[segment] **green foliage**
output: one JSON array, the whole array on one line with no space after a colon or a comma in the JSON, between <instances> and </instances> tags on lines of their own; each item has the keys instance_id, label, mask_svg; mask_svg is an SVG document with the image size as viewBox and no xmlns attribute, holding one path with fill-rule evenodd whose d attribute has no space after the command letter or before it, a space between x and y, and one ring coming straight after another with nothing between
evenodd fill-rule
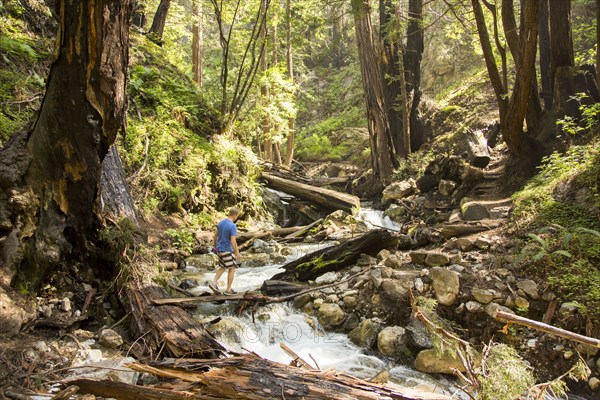
<instances>
[{"instance_id":1,"label":"green foliage","mask_svg":"<svg viewBox=\"0 0 600 400\"><path fill-rule=\"evenodd\" d=\"M189 254L193 252L195 245L196 241L193 232L187 229L183 228L184 229L169 229L165 231L166 236L168 237L171 243L174 247L183 251Z\"/></svg>"},{"instance_id":2,"label":"green foliage","mask_svg":"<svg viewBox=\"0 0 600 400\"><path fill-rule=\"evenodd\" d=\"M485 375L479 375L480 389L477 395L477 399L486 400L496 400L503 399L510 400L520 398L521 395L527 392L529 388L533 386L535 382L532 369L519 355L515 349L505 344L493 344L483 362L485 363Z\"/></svg>"},{"instance_id":3,"label":"green foliage","mask_svg":"<svg viewBox=\"0 0 600 400\"><path fill-rule=\"evenodd\" d=\"M426 167L435 157L434 153L425 149L422 149L414 153L412 153L405 159L399 159L399 166L396 170L394 176L394 180L404 180L421 176L424 172Z\"/></svg>"},{"instance_id":4,"label":"green foliage","mask_svg":"<svg viewBox=\"0 0 600 400\"><path fill-rule=\"evenodd\" d=\"M104 227L98 232L98 236L101 242L105 243L105 248L102 252L102 257L113 265L117 265L125 258L131 260L134 256L142 234L136 223L128 218L122 218L115 224L109 224Z\"/></svg>"},{"instance_id":5,"label":"green foliage","mask_svg":"<svg viewBox=\"0 0 600 400\"><path fill-rule=\"evenodd\" d=\"M539 234L528 233L527 245L523 249L523 253L528 257L527 268L533 274L545 279L547 283L557 295L565 301L575 301L583 305L582 313L587 315L596 320L600 320L600 261L600 231L581 227L573 229L566 229L558 224L539 230Z\"/></svg>"}]
</instances>

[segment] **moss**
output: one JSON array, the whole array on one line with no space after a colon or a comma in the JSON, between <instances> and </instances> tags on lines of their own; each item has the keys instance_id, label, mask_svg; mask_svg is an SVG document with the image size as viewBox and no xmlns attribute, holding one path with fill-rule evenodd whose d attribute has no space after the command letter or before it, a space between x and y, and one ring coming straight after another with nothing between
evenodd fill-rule
<instances>
[{"instance_id":1,"label":"moss","mask_svg":"<svg viewBox=\"0 0 600 400\"><path fill-rule=\"evenodd\" d=\"M344 263L353 256L353 252L347 252L337 259L327 260L324 259L324 254L312 260L297 266L295 275L297 279L308 276L313 278L317 276L321 275L332 270L331 266L336 266Z\"/></svg>"}]
</instances>

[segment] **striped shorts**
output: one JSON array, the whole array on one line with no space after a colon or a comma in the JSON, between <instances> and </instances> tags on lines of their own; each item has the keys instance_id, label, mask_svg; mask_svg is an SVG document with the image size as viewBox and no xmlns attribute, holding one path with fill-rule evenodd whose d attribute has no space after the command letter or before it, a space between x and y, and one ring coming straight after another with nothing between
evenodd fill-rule
<instances>
[{"instance_id":1,"label":"striped shorts","mask_svg":"<svg viewBox=\"0 0 600 400\"><path fill-rule=\"evenodd\" d=\"M218 267L221 268L237 268L238 265L237 265L235 257L233 253L231 252L219 252L217 253L218 261Z\"/></svg>"}]
</instances>

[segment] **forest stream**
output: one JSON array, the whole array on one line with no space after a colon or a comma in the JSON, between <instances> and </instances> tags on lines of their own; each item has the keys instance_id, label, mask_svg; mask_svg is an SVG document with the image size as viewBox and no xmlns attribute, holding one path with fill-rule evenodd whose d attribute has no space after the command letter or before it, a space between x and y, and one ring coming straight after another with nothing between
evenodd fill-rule
<instances>
[{"instance_id":1,"label":"forest stream","mask_svg":"<svg viewBox=\"0 0 600 400\"><path fill-rule=\"evenodd\" d=\"M195 314L199 319L206 320L221 319L212 330L219 341L229 350L240 353L253 352L264 358L285 364L289 363L291 359L280 347L280 343L284 343L304 359L323 370L331 368L368 381L384 370L389 372L389 380L402 386L414 388L427 392L449 395L459 399L468 397L458 389L456 383L441 376L424 374L404 365L396 364L373 352L360 348L351 342L347 334L325 331L318 324L316 317L308 315L294 308L291 302L280 304L271 304L257 309L253 318L251 311L246 310L240 314L236 314L236 302L226 302L222 304L208 303L200 303ZM237 271L233 286L237 292L258 290L265 280L282 271L281 264L270 264L259 267L245 267L243 263ZM361 210L357 219L372 228L383 227L392 230L398 230L399 226L383 215L381 211L366 208ZM195 278L201 284L189 291L197 295L211 292L205 284L213 277L214 271L201 272L189 262L180 275L181 279ZM286 258L286 262L299 258L303 255L331 245L332 243L291 245L292 254Z\"/></svg>"}]
</instances>

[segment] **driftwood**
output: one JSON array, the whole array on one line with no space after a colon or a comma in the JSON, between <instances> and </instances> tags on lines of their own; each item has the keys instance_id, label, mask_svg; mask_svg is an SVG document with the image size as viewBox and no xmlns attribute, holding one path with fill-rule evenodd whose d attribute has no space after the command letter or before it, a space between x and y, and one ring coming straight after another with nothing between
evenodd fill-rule
<instances>
[{"instance_id":1,"label":"driftwood","mask_svg":"<svg viewBox=\"0 0 600 400\"><path fill-rule=\"evenodd\" d=\"M353 195L315 186L278 177L274 175L266 173L262 173L262 178L267 181L268 186L281 191L312 202L330 210L336 210L340 209L353 214L359 210L360 206L360 199Z\"/></svg>"},{"instance_id":2,"label":"driftwood","mask_svg":"<svg viewBox=\"0 0 600 400\"><path fill-rule=\"evenodd\" d=\"M132 317L132 332L139 337L143 337L144 343L153 350L160 348L175 357L198 356L209 358L216 358L224 354L225 349L216 341L212 335L187 312L181 308L171 305L157 306L153 304L154 300L169 298L168 293L162 288L152 283L144 283L133 281L129 285L127 293L131 307Z\"/></svg>"},{"instance_id":3,"label":"driftwood","mask_svg":"<svg viewBox=\"0 0 600 400\"><path fill-rule=\"evenodd\" d=\"M302 236L308 232L313 228L318 225L322 223L324 219L320 218L312 223L303 227L301 229L286 236L285 237L284 239L289 240L295 239Z\"/></svg>"},{"instance_id":4,"label":"driftwood","mask_svg":"<svg viewBox=\"0 0 600 400\"><path fill-rule=\"evenodd\" d=\"M286 264L282 268L286 270L276 275L271 279L280 280L294 278L299 281L305 281L312 280L325 273L331 271L336 271L354 263L362 253L374 255L383 249L391 246L396 238L388 231L384 229L378 229L372 230L359 237L348 240L336 246L325 248L303 256L296 260Z\"/></svg>"},{"instance_id":5,"label":"driftwood","mask_svg":"<svg viewBox=\"0 0 600 400\"><path fill-rule=\"evenodd\" d=\"M496 319L504 321L508 323L512 323L524 326L544 332L570 340L572 340L583 344L597 348L600 348L600 340L569 331L523 317L501 311L497 311L495 317Z\"/></svg>"},{"instance_id":6,"label":"driftwood","mask_svg":"<svg viewBox=\"0 0 600 400\"><path fill-rule=\"evenodd\" d=\"M486 138L484 137L483 132L479 130L475 131L469 130L467 137L467 144L468 152L470 159L470 164L476 167L481 168L485 168L489 164L490 160L490 154Z\"/></svg>"},{"instance_id":7,"label":"driftwood","mask_svg":"<svg viewBox=\"0 0 600 400\"><path fill-rule=\"evenodd\" d=\"M151 365L135 363L127 366L133 370L175 380L167 383L174 388L185 388L188 398L262 400L266 398L318 400L325 399L348 400L362 399L439 400L450 400L448 396L420 391L393 384L382 385L365 381L331 369L325 370L307 370L266 360L254 354L216 360L172 360ZM109 392L97 393L92 385L80 385L80 380L72 383L84 388L86 393L96 394L105 397L118 397ZM171 396L162 398L169 399L182 399L181 394L183 390L179 389ZM131 389L136 391L143 388L131 385ZM130 400L134 397L119 397Z\"/></svg>"},{"instance_id":8,"label":"driftwood","mask_svg":"<svg viewBox=\"0 0 600 400\"><path fill-rule=\"evenodd\" d=\"M240 233L236 238L237 243L240 244L252 239L259 239L277 237L285 237L296 232L300 231L306 227L304 226L293 226L295 227L281 228L270 230L262 230L254 232Z\"/></svg>"}]
</instances>

